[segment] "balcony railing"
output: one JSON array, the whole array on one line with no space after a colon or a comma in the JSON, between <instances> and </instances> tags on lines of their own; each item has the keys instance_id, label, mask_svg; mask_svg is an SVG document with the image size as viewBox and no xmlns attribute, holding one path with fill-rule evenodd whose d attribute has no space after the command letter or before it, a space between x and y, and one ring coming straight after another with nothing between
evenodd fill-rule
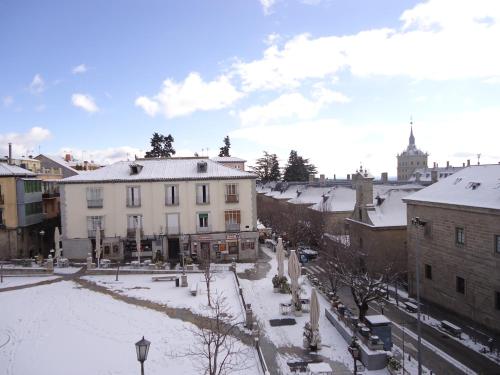
<instances>
[{"instance_id":1,"label":"balcony railing","mask_svg":"<svg viewBox=\"0 0 500 375\"><path fill-rule=\"evenodd\" d=\"M87 207L90 208L102 208L103 206L103 199L88 199L87 202Z\"/></svg>"},{"instance_id":2,"label":"balcony railing","mask_svg":"<svg viewBox=\"0 0 500 375\"><path fill-rule=\"evenodd\" d=\"M197 226L197 231L198 233L202 233L211 232L211 225L207 225L209 226L203 227Z\"/></svg>"},{"instance_id":3,"label":"balcony railing","mask_svg":"<svg viewBox=\"0 0 500 375\"><path fill-rule=\"evenodd\" d=\"M238 203L239 201L239 195L237 194L226 194L225 198L225 202L228 203Z\"/></svg>"},{"instance_id":4,"label":"balcony railing","mask_svg":"<svg viewBox=\"0 0 500 375\"><path fill-rule=\"evenodd\" d=\"M176 235L180 234L180 227L178 226L167 226L167 235Z\"/></svg>"},{"instance_id":5,"label":"balcony railing","mask_svg":"<svg viewBox=\"0 0 500 375\"><path fill-rule=\"evenodd\" d=\"M131 207L141 207L141 203L139 199L139 201L135 201L127 200L126 205L126 206L130 208Z\"/></svg>"},{"instance_id":6,"label":"balcony railing","mask_svg":"<svg viewBox=\"0 0 500 375\"><path fill-rule=\"evenodd\" d=\"M240 224L238 223L227 223L225 224L226 230L226 232L239 232L240 230Z\"/></svg>"},{"instance_id":7,"label":"balcony railing","mask_svg":"<svg viewBox=\"0 0 500 375\"><path fill-rule=\"evenodd\" d=\"M0 205L3 205L4 203L4 196L2 193L0 196Z\"/></svg>"},{"instance_id":8,"label":"balcony railing","mask_svg":"<svg viewBox=\"0 0 500 375\"><path fill-rule=\"evenodd\" d=\"M59 192L46 192L42 194L42 198L44 199L48 199L55 198L60 196ZM101 208L102 206L102 201L101 203Z\"/></svg>"},{"instance_id":9,"label":"balcony railing","mask_svg":"<svg viewBox=\"0 0 500 375\"><path fill-rule=\"evenodd\" d=\"M128 228L127 231L127 237L130 238L135 238L136 234L136 229L134 228ZM144 234L142 229L140 229L140 233L141 237L142 238Z\"/></svg>"},{"instance_id":10,"label":"balcony railing","mask_svg":"<svg viewBox=\"0 0 500 375\"><path fill-rule=\"evenodd\" d=\"M88 233L88 238L95 238L96 236L96 232L98 231L94 230L90 230L89 228ZM100 230L101 234L101 239L104 238L104 229L102 229Z\"/></svg>"}]
</instances>

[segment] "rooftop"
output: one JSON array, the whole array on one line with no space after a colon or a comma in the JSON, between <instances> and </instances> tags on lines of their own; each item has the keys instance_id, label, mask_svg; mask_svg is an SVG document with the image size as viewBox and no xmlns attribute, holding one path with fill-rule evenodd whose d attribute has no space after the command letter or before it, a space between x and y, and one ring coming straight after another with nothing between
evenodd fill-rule
<instances>
[{"instance_id":1,"label":"rooftop","mask_svg":"<svg viewBox=\"0 0 500 375\"><path fill-rule=\"evenodd\" d=\"M218 157L213 157L210 159L216 162L246 162L246 160L236 157L222 157L216 156Z\"/></svg>"},{"instance_id":2,"label":"rooftop","mask_svg":"<svg viewBox=\"0 0 500 375\"><path fill-rule=\"evenodd\" d=\"M0 162L0 176L11 176L32 177L36 177L36 174L28 170L14 165L10 165L6 163L2 162L1 164Z\"/></svg>"},{"instance_id":3,"label":"rooftop","mask_svg":"<svg viewBox=\"0 0 500 375\"><path fill-rule=\"evenodd\" d=\"M251 173L230 168L206 158L161 158L157 159L139 159L132 161L123 161L92 171L61 180L61 183L109 182L148 181L192 180L229 179L255 179L257 176ZM206 172L202 172L198 171L198 162L203 162L207 164ZM140 166L137 173L131 174L131 165Z\"/></svg>"},{"instance_id":4,"label":"rooftop","mask_svg":"<svg viewBox=\"0 0 500 375\"><path fill-rule=\"evenodd\" d=\"M407 197L404 201L429 202L483 208L500 209L500 164L493 164L491 165L480 165L467 167L446 178L440 180L436 183Z\"/></svg>"}]
</instances>

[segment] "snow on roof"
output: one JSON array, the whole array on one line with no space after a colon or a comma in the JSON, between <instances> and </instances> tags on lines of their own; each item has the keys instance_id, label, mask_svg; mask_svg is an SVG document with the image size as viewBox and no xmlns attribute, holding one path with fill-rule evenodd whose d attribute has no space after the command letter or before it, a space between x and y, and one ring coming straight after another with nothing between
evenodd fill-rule
<instances>
[{"instance_id":1,"label":"snow on roof","mask_svg":"<svg viewBox=\"0 0 500 375\"><path fill-rule=\"evenodd\" d=\"M356 190L348 187L341 186L337 186L330 189L328 193L323 197L311 208L319 211L336 212L344 212L353 211L355 206L356 200Z\"/></svg>"},{"instance_id":2,"label":"snow on roof","mask_svg":"<svg viewBox=\"0 0 500 375\"><path fill-rule=\"evenodd\" d=\"M392 323L391 322L386 316L382 315L368 315L364 317L371 325L388 324Z\"/></svg>"},{"instance_id":3,"label":"snow on roof","mask_svg":"<svg viewBox=\"0 0 500 375\"><path fill-rule=\"evenodd\" d=\"M438 180L452 175L462 169L464 167L448 167L425 168L416 169L408 181L417 181L417 173L420 175L419 180L424 182L428 182L432 181L432 171L437 171L437 176Z\"/></svg>"},{"instance_id":4,"label":"snow on roof","mask_svg":"<svg viewBox=\"0 0 500 375\"><path fill-rule=\"evenodd\" d=\"M315 204L323 200L323 196L329 193L332 188L326 187L313 187L303 186L300 188L296 189L296 197L289 200L290 203L297 204Z\"/></svg>"},{"instance_id":5,"label":"snow on roof","mask_svg":"<svg viewBox=\"0 0 500 375\"><path fill-rule=\"evenodd\" d=\"M252 173L241 171L227 167L206 158L163 158L161 159L139 159L132 161L124 161L115 163L93 171L63 179L61 183L105 182L141 181L194 180L221 179L252 179L258 177ZM198 162L205 162L207 166L206 172L198 172ZM143 167L137 174L131 174L131 165L138 165Z\"/></svg>"},{"instance_id":6,"label":"snow on roof","mask_svg":"<svg viewBox=\"0 0 500 375\"><path fill-rule=\"evenodd\" d=\"M45 157L48 159L78 174L78 173L82 172L75 169L62 157L55 155L54 155L41 154L36 157L41 156Z\"/></svg>"},{"instance_id":7,"label":"snow on roof","mask_svg":"<svg viewBox=\"0 0 500 375\"><path fill-rule=\"evenodd\" d=\"M385 185L381 185L379 186L374 186L374 211L368 211L368 215L373 226L378 227L399 226L403 226L407 225L406 205L402 199L423 188L421 185L404 185L396 187Z\"/></svg>"},{"instance_id":8,"label":"snow on roof","mask_svg":"<svg viewBox=\"0 0 500 375\"><path fill-rule=\"evenodd\" d=\"M30 177L34 177L37 175L36 174L28 170L15 165L10 165L6 163L2 162L0 164L0 176L17 176Z\"/></svg>"},{"instance_id":9,"label":"snow on roof","mask_svg":"<svg viewBox=\"0 0 500 375\"><path fill-rule=\"evenodd\" d=\"M236 157L222 157L216 156L218 157L213 157L210 159L216 162L230 162L228 163L235 162L246 162L246 160Z\"/></svg>"},{"instance_id":10,"label":"snow on roof","mask_svg":"<svg viewBox=\"0 0 500 375\"><path fill-rule=\"evenodd\" d=\"M405 201L409 202L414 201L429 202L458 205L485 208L500 209L500 164L494 164L492 165L482 165L466 167L448 178L443 179L428 187L407 197Z\"/></svg>"}]
</instances>

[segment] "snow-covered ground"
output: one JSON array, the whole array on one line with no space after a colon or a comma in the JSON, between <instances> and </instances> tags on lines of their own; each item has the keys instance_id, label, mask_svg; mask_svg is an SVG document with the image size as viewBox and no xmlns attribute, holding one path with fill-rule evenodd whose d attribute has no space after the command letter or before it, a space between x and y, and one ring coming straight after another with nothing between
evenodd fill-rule
<instances>
[{"instance_id":1,"label":"snow-covered ground","mask_svg":"<svg viewBox=\"0 0 500 375\"><path fill-rule=\"evenodd\" d=\"M193 325L168 317L164 314L118 301L108 296L87 290L70 281L63 281L53 284L13 291L0 293L1 318L0 323L0 375L22 375L26 374L51 375L111 375L136 374L140 372L136 356L134 343L144 336L151 342L148 358L145 364L146 373L155 374L179 374L194 375L200 373L193 358L180 356L194 341L193 335L188 329ZM246 375L260 374L253 350L250 350L248 363L251 367L239 373Z\"/></svg>"},{"instance_id":2,"label":"snow-covered ground","mask_svg":"<svg viewBox=\"0 0 500 375\"><path fill-rule=\"evenodd\" d=\"M3 281L0 285L0 290L7 288L25 285L33 284L38 283L44 281L53 280L58 278L58 276L4 276Z\"/></svg>"},{"instance_id":3,"label":"snow-covered ground","mask_svg":"<svg viewBox=\"0 0 500 375\"><path fill-rule=\"evenodd\" d=\"M204 280L204 275L200 273L187 273L188 287L176 287L174 281L152 281L152 277L157 275L150 275L146 274L138 275L119 275L119 281L115 281L115 275L84 276L84 279L93 282L110 290L124 295L154 302L177 308L186 308L197 314L206 314L206 307L208 303L206 284ZM243 308L240 302L237 288L233 273L229 271L214 273L214 279L211 283L211 297L221 293L226 299L226 302L233 316L238 316L244 319ZM196 284L198 292L196 296L191 295L190 291L192 284ZM179 275L170 275L171 276L181 276Z\"/></svg>"}]
</instances>

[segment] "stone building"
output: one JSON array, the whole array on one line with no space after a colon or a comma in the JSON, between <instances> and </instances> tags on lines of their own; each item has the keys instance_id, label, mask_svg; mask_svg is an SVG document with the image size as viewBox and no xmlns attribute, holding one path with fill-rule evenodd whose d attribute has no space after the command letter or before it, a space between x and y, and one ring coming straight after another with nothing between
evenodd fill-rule
<instances>
[{"instance_id":1,"label":"stone building","mask_svg":"<svg viewBox=\"0 0 500 375\"><path fill-rule=\"evenodd\" d=\"M346 219L351 246L366 254L372 266L383 269L390 264L392 271L404 276L407 269L407 261L406 230L407 226L406 207L402 199L412 193L421 189L422 186L414 184L403 185L373 184L374 178L366 171L361 169L353 176L356 188L356 202L350 218Z\"/></svg>"},{"instance_id":2,"label":"stone building","mask_svg":"<svg viewBox=\"0 0 500 375\"><path fill-rule=\"evenodd\" d=\"M422 168L427 168L428 162L428 154L418 149L415 144L415 138L413 134L413 130L411 126L411 131L409 139L409 143L406 149L402 153L397 155L397 181L406 181L410 180L415 171Z\"/></svg>"},{"instance_id":3,"label":"stone building","mask_svg":"<svg viewBox=\"0 0 500 375\"><path fill-rule=\"evenodd\" d=\"M65 256L74 259L84 259L95 247L95 233L100 229L105 258L130 259L137 257L136 230L140 232L142 257L151 257L159 251L167 259L178 259L182 255L197 257L209 257L213 260L256 259L258 239L255 182L256 176L250 173L226 167L207 158L137 159L132 162L119 162L106 167L62 180L60 184L63 247Z\"/></svg>"},{"instance_id":4,"label":"stone building","mask_svg":"<svg viewBox=\"0 0 500 375\"><path fill-rule=\"evenodd\" d=\"M213 157L210 159L221 164L227 167L228 167L243 171L245 170L245 166L246 160L240 158L227 156L229 157L222 157L216 156L218 157Z\"/></svg>"},{"instance_id":5,"label":"stone building","mask_svg":"<svg viewBox=\"0 0 500 375\"><path fill-rule=\"evenodd\" d=\"M408 223L413 218L418 217L424 224L420 227L408 225L408 246L409 288L412 295L416 295L416 253L419 252L420 284L420 291L422 298L463 316L500 333L500 165L482 165L468 167L406 198Z\"/></svg>"}]
</instances>

